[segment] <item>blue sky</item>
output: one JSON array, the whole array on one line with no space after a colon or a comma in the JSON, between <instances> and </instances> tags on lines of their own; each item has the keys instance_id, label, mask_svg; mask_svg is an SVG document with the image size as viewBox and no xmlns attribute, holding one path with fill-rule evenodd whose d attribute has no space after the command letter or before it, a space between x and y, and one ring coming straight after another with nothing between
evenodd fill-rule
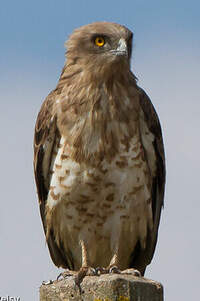
<instances>
[{"instance_id":1,"label":"blue sky","mask_svg":"<svg viewBox=\"0 0 200 301\"><path fill-rule=\"evenodd\" d=\"M2 172L0 176L1 188L0 217L0 264L1 268L0 279L0 296L21 296L21 300L38 300L38 288L43 280L51 278L55 279L59 272L50 260L43 233L39 213L33 177L32 162L32 146L34 123L42 101L55 86L64 63L64 42L74 28L95 21L114 21L125 25L134 32L134 45L132 63L132 68L141 85L152 99L160 118L163 130L167 161L167 182L165 202L165 208L162 213L158 244L154 258L146 273L146 277L162 282L165 289L165 297L167 301L182 300L197 300L200 275L200 264L199 213L200 209L199 194L199 175L200 159L199 155L200 103L199 81L200 75L200 1L119 1L76 1L66 0L18 1L2 0L0 7L0 126L1 149L0 164Z\"/></svg>"},{"instance_id":2,"label":"blue sky","mask_svg":"<svg viewBox=\"0 0 200 301\"><path fill-rule=\"evenodd\" d=\"M1 58L5 64L5 57L9 57L9 65L19 63L23 66L35 60L44 64L46 60L54 61L59 55L62 60L63 41L71 32L76 27L99 20L115 21L123 24L134 30L138 43L145 38L150 49L160 44L178 41L181 43L194 44L199 43L198 33L200 24L199 13L200 3L196 1L144 1L140 0L136 1L121 1L117 3L113 1L68 1L64 0L54 1L50 0L36 1L9 1L2 0L0 12L0 35L3 42L1 45Z\"/></svg>"}]
</instances>

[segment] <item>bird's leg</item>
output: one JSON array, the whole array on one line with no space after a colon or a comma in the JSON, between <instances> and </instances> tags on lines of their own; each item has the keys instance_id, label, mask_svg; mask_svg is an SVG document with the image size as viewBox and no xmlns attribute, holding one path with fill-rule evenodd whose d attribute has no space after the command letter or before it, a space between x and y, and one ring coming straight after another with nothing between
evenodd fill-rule
<instances>
[{"instance_id":1,"label":"bird's leg","mask_svg":"<svg viewBox=\"0 0 200 301\"><path fill-rule=\"evenodd\" d=\"M101 267L96 268L96 270L98 274L99 275L103 274L116 273L121 273L120 269L118 267L118 260L117 251L112 258L108 267L107 268Z\"/></svg>"},{"instance_id":2,"label":"bird's leg","mask_svg":"<svg viewBox=\"0 0 200 301\"><path fill-rule=\"evenodd\" d=\"M115 253L111 260L111 261L107 269L108 271L108 273L126 274L130 274L134 276L141 277L141 275L140 271L137 271L139 270L133 268L129 269L128 269L121 271L118 266L119 265L117 253Z\"/></svg>"},{"instance_id":3,"label":"bird's leg","mask_svg":"<svg viewBox=\"0 0 200 301\"><path fill-rule=\"evenodd\" d=\"M89 264L88 254L87 251L86 246L83 240L80 241L82 253L82 266L78 272L75 277L75 284L79 289L81 295L81 287L80 285L85 276L92 276L97 275L96 269L92 268Z\"/></svg>"},{"instance_id":4,"label":"bird's leg","mask_svg":"<svg viewBox=\"0 0 200 301\"><path fill-rule=\"evenodd\" d=\"M119 268L118 267L118 259L117 252L115 252L114 256L113 256L107 269L108 271L108 273L115 273L120 274L121 272Z\"/></svg>"}]
</instances>

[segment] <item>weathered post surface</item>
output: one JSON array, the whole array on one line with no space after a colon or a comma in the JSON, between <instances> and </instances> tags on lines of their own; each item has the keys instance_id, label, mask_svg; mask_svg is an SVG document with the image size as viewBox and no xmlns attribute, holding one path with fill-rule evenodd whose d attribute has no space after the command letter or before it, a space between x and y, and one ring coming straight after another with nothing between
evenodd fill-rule
<instances>
[{"instance_id":1,"label":"weathered post surface","mask_svg":"<svg viewBox=\"0 0 200 301\"><path fill-rule=\"evenodd\" d=\"M51 284L47 285L42 285L40 288L40 301L76 301L80 300L89 301L163 301L163 288L161 284L155 281L150 280L142 277L136 277L132 275L128 274L110 274L108 275L104 274L99 276L86 276L81 284L82 293L80 294L79 289L74 286L74 277L69 277L65 279L55 281Z\"/></svg>"}]
</instances>

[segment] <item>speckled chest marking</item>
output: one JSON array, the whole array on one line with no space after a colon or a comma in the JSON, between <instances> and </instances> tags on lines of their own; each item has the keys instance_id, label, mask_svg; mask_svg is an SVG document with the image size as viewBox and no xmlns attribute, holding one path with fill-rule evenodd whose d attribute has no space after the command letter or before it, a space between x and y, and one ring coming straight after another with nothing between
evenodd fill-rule
<instances>
[{"instance_id":1,"label":"speckled chest marking","mask_svg":"<svg viewBox=\"0 0 200 301\"><path fill-rule=\"evenodd\" d=\"M66 143L65 139L61 137L60 147L53 151L57 154L51 168L52 175L47 203L47 211L54 211L51 222L53 226L57 243L61 241L64 246L65 250L73 249L73 260L77 270L81 265L81 251L79 241L83 240L88 247L89 256L93 266L100 265L106 266L114 253L117 252L120 260L121 268L126 267L128 259L138 239L142 247L145 248L147 229L152 227L151 190L150 171L144 155L140 140L139 135L135 135L130 141L129 148L122 142L120 146L118 155L110 162L103 160L98 167L87 166L84 163L80 164L71 160L69 154L69 147ZM123 241L123 247L119 243ZM105 256L101 256L103 251Z\"/></svg>"}]
</instances>

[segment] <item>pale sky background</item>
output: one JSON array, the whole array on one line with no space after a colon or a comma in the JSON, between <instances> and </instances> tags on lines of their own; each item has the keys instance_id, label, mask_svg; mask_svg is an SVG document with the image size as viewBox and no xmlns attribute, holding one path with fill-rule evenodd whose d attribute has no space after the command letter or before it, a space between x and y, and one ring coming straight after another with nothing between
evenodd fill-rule
<instances>
[{"instance_id":1,"label":"pale sky background","mask_svg":"<svg viewBox=\"0 0 200 301\"><path fill-rule=\"evenodd\" d=\"M40 218L33 175L32 162L33 151L32 146L34 125L41 103L50 91L55 87L64 62L64 42L75 27L97 21L113 21L126 25L134 32L134 43L132 67L141 87L149 94L161 120L165 145L167 162L167 183L165 201L165 208L162 213L158 242L154 258L146 273L146 277L162 282L165 290L165 301L178 301L199 300L200 262L200 198L199 193L200 181L200 118L200 1L158 1L128 0L130 1L52 0L19 1L0 0L0 139L1 143L0 170L1 195L0 206L0 296L21 296L21 300L30 301L39 300L38 291L42 280L55 279L59 271L51 262L45 240Z\"/></svg>"}]
</instances>

